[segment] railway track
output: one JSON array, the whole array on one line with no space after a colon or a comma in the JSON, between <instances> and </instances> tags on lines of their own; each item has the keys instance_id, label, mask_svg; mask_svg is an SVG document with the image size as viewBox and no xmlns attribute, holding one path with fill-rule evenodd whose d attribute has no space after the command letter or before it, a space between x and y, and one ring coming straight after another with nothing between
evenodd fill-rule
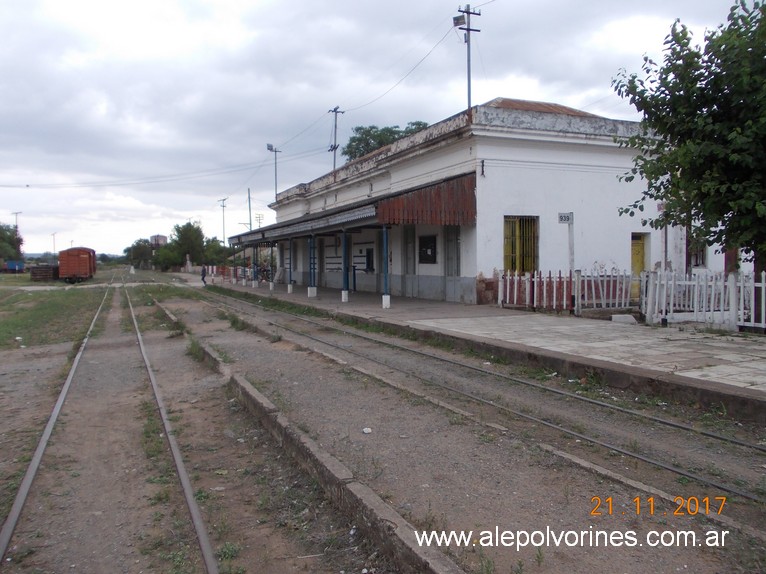
<instances>
[{"instance_id":1,"label":"railway track","mask_svg":"<svg viewBox=\"0 0 766 574\"><path fill-rule=\"evenodd\" d=\"M547 373L520 372L489 357L465 355L356 325L342 324L325 316L290 313L219 294L208 288L202 302L172 296L190 333L207 341L279 406L294 424L330 451L418 529L440 529L468 523L473 527L495 520L499 525L521 525L538 514L551 523L572 526L586 524L642 530L690 524L703 533L712 529L738 532L737 545L719 560L735 560L725 568L707 565L705 555L649 556L624 572L662 571L687 565L696 572L758 572L765 562L763 489L764 437L748 427L710 428L672 416L660 406L642 412L594 381L564 381ZM84 433L99 433L108 443L111 424L94 424L86 399L97 388L88 369L103 360L130 360L132 366L119 369L133 378L139 363L173 364L173 356L153 356L153 344L166 335L153 332L147 349L131 334L130 349L89 336L74 365L69 399L62 401L63 428L55 430L54 458L42 465L44 471L64 465ZM541 572L596 571L609 553L577 555L580 570L565 567L569 558L549 549L532 548L507 556L494 550L485 552L447 551L468 572L487 572L493 559L499 571L519 572L536 561ZM157 385L143 365L137 386L167 388L170 404L163 419L185 418L186 391ZM43 505L66 498L61 486L42 478L31 490L36 512L44 512ZM191 436L181 446L196 470L202 466L196 456ZM242 507L240 516L247 521L257 508ZM324 555L326 550L297 557L298 562ZM268 468L281 458L278 451L266 457ZM126 410L127 396L118 396L118 410ZM334 363L304 352L301 348L314 350ZM126 302L129 292L109 288ZM284 479L284 469L273 478L279 486ZM636 552L613 555L633 560ZM231 474L241 463L227 462ZM48 490L44 497L34 492L41 487ZM514 504L497 504L507 496ZM145 296L139 305L147 312Z\"/></svg>"},{"instance_id":2,"label":"railway track","mask_svg":"<svg viewBox=\"0 0 766 574\"><path fill-rule=\"evenodd\" d=\"M766 473L766 448L762 429L753 429L720 423L727 428L718 431L670 417L660 405L638 411L608 389L598 388L595 381L581 380L554 384L551 376L541 376L542 381L520 376L513 367L493 363L486 358L468 357L428 347L417 341L410 341L336 323L328 319L258 307L256 296L242 301L239 295L216 290L215 305L227 313L235 314L277 337L283 335L309 348L315 349L378 379L492 428L516 436L532 437L546 448L603 474L654 493L690 513L697 513L698 492L712 493L731 504L723 514L708 517L721 524L738 528L761 541L766 540Z\"/></svg>"},{"instance_id":3,"label":"railway track","mask_svg":"<svg viewBox=\"0 0 766 574\"><path fill-rule=\"evenodd\" d=\"M113 279L100 302L55 399L45 397L48 378L35 382L32 373L43 372L29 362L45 353L56 352L45 372L53 376L64 359L62 347L24 349L24 363L3 365L14 378L0 388L7 393L10 421L18 414L20 437L41 436L22 478L21 462L29 442L22 443L7 423L0 432L2 470L9 468L21 479L13 504L2 525L0 573L77 571L82 573L158 571L177 573L283 571L348 572L371 568L382 574L391 571L388 557L381 553L329 504L320 488L284 453L264 428L257 425L227 393L222 375L193 359L192 344L180 326L160 313L143 291L173 287L163 278L130 276L131 285ZM45 421L35 416L42 411L52 416ZM52 413L45 406L56 401Z\"/></svg>"},{"instance_id":4,"label":"railway track","mask_svg":"<svg viewBox=\"0 0 766 574\"><path fill-rule=\"evenodd\" d=\"M129 372L142 369L149 380L154 407L158 412L194 530L205 572L218 573L218 563L192 488L153 369L150 364L127 288L122 290L112 281L105 290L104 297L93 318L75 356L42 435L21 482L14 502L0 532L0 555L5 557L25 506L33 491L55 429L57 433L56 447L59 457L64 453L73 457L84 434L95 432L130 435L132 430L118 426L125 421L110 412L115 408L120 409L129 408L141 391L141 386L146 382L143 375L124 376ZM107 467L123 464L137 464L128 447L125 452L110 452L108 447L114 447L105 440L98 443L107 448L97 449L93 454ZM125 298L134 331L132 336L117 336L115 329L119 330L119 302ZM114 404L103 411L88 409L89 393L114 392ZM115 567L114 556L107 551L96 556L86 570L99 571L99 564L108 569ZM103 509L95 511L99 517L114 501L99 500L95 493L85 493L86 500L78 499L75 505L86 506L96 502ZM111 381L99 373L92 373L89 365L97 365L104 361L113 362L114 377ZM92 337L97 324L113 331L108 346ZM91 467L88 471L97 476L99 471ZM132 491L129 486L123 494L130 496ZM124 500L129 506L141 502ZM84 532L94 534L93 528L86 528ZM101 474L101 479L111 479L108 475ZM81 514L83 509L73 509L76 514ZM56 462L49 462L49 466L55 466ZM110 426L113 420L117 428Z\"/></svg>"}]
</instances>

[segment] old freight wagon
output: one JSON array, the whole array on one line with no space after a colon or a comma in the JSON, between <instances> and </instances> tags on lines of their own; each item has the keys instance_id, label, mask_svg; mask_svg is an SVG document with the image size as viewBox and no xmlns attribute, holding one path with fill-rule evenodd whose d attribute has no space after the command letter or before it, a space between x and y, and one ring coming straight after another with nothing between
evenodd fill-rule
<instances>
[{"instance_id":1,"label":"old freight wagon","mask_svg":"<svg viewBox=\"0 0 766 574\"><path fill-rule=\"evenodd\" d=\"M65 250L59 252L59 278L69 283L77 283L91 278L95 275L96 269L96 255L94 250L86 247L78 247Z\"/></svg>"}]
</instances>

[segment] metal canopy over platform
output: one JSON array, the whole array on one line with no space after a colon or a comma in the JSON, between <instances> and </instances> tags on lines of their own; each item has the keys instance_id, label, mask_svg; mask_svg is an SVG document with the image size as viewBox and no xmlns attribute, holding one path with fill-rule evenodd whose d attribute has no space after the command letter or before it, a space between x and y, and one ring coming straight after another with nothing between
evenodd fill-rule
<instances>
[{"instance_id":1,"label":"metal canopy over platform","mask_svg":"<svg viewBox=\"0 0 766 574\"><path fill-rule=\"evenodd\" d=\"M454 225L473 224L476 220L476 173L473 172L403 192L362 201L283 222L231 237L230 243L237 246L272 243L293 238L334 233L367 227L413 224Z\"/></svg>"}]
</instances>

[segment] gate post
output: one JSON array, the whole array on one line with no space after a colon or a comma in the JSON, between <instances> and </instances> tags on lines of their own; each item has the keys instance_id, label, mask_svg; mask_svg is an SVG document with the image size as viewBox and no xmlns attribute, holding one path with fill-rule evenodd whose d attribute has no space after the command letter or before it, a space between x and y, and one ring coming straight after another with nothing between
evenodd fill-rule
<instances>
[{"instance_id":1,"label":"gate post","mask_svg":"<svg viewBox=\"0 0 766 574\"><path fill-rule=\"evenodd\" d=\"M738 287L737 282L737 275L733 272L729 272L727 279L727 287L729 291L729 303L728 326L733 331L738 331L738 300L737 291Z\"/></svg>"},{"instance_id":2,"label":"gate post","mask_svg":"<svg viewBox=\"0 0 766 574\"><path fill-rule=\"evenodd\" d=\"M574 301L574 314L578 317L582 315L582 284L581 280L582 274L581 270L577 269L574 273L574 284L572 289Z\"/></svg>"},{"instance_id":3,"label":"gate post","mask_svg":"<svg viewBox=\"0 0 766 574\"><path fill-rule=\"evenodd\" d=\"M647 299L645 318L646 324L650 325L654 323L655 301L656 294L655 293L657 277L657 272L653 271L648 274Z\"/></svg>"}]
</instances>

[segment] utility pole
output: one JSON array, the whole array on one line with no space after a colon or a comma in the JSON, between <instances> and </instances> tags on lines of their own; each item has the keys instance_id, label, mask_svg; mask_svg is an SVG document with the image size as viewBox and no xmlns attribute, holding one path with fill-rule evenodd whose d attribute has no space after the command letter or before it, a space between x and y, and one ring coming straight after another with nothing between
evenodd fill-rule
<instances>
[{"instance_id":1,"label":"utility pole","mask_svg":"<svg viewBox=\"0 0 766 574\"><path fill-rule=\"evenodd\" d=\"M228 197L221 199L217 201L221 204L222 209L223 229L222 233L223 233L222 243L226 246L225 224L225 207L226 207L225 203L228 199Z\"/></svg>"},{"instance_id":2,"label":"utility pole","mask_svg":"<svg viewBox=\"0 0 766 574\"><path fill-rule=\"evenodd\" d=\"M251 201L251 197L250 188L248 188L248 202L249 222L249 230L252 230L252 220Z\"/></svg>"},{"instance_id":3,"label":"utility pole","mask_svg":"<svg viewBox=\"0 0 766 574\"><path fill-rule=\"evenodd\" d=\"M258 224L258 228L262 227L261 226L261 223L264 217L264 215L260 213L257 213L255 216L256 220Z\"/></svg>"},{"instance_id":4,"label":"utility pole","mask_svg":"<svg viewBox=\"0 0 766 574\"><path fill-rule=\"evenodd\" d=\"M465 30L465 42L467 46L467 93L468 111L472 108L471 97L471 59L470 36L471 32L481 32L477 29L471 28L471 16L481 16L481 11L471 11L470 4L467 4L464 9L458 8L461 15L453 18L453 26L457 26L461 30Z\"/></svg>"},{"instance_id":5,"label":"utility pole","mask_svg":"<svg viewBox=\"0 0 766 574\"><path fill-rule=\"evenodd\" d=\"M333 152L333 171L337 170L336 169L336 153L338 148L337 139L337 130L338 114L342 114L346 112L339 110L339 106L334 106L336 107L328 111L328 113L333 113L334 115L333 145L327 150Z\"/></svg>"},{"instance_id":6,"label":"utility pole","mask_svg":"<svg viewBox=\"0 0 766 574\"><path fill-rule=\"evenodd\" d=\"M18 236L18 215L22 214L24 212L19 212L12 212L12 216L13 214L15 217L15 225L16 233Z\"/></svg>"},{"instance_id":7,"label":"utility pole","mask_svg":"<svg viewBox=\"0 0 766 574\"><path fill-rule=\"evenodd\" d=\"M274 153L274 181L275 199L275 203L277 199L277 154L281 152L281 150L279 150L274 146L268 142L267 146L267 150Z\"/></svg>"}]
</instances>

